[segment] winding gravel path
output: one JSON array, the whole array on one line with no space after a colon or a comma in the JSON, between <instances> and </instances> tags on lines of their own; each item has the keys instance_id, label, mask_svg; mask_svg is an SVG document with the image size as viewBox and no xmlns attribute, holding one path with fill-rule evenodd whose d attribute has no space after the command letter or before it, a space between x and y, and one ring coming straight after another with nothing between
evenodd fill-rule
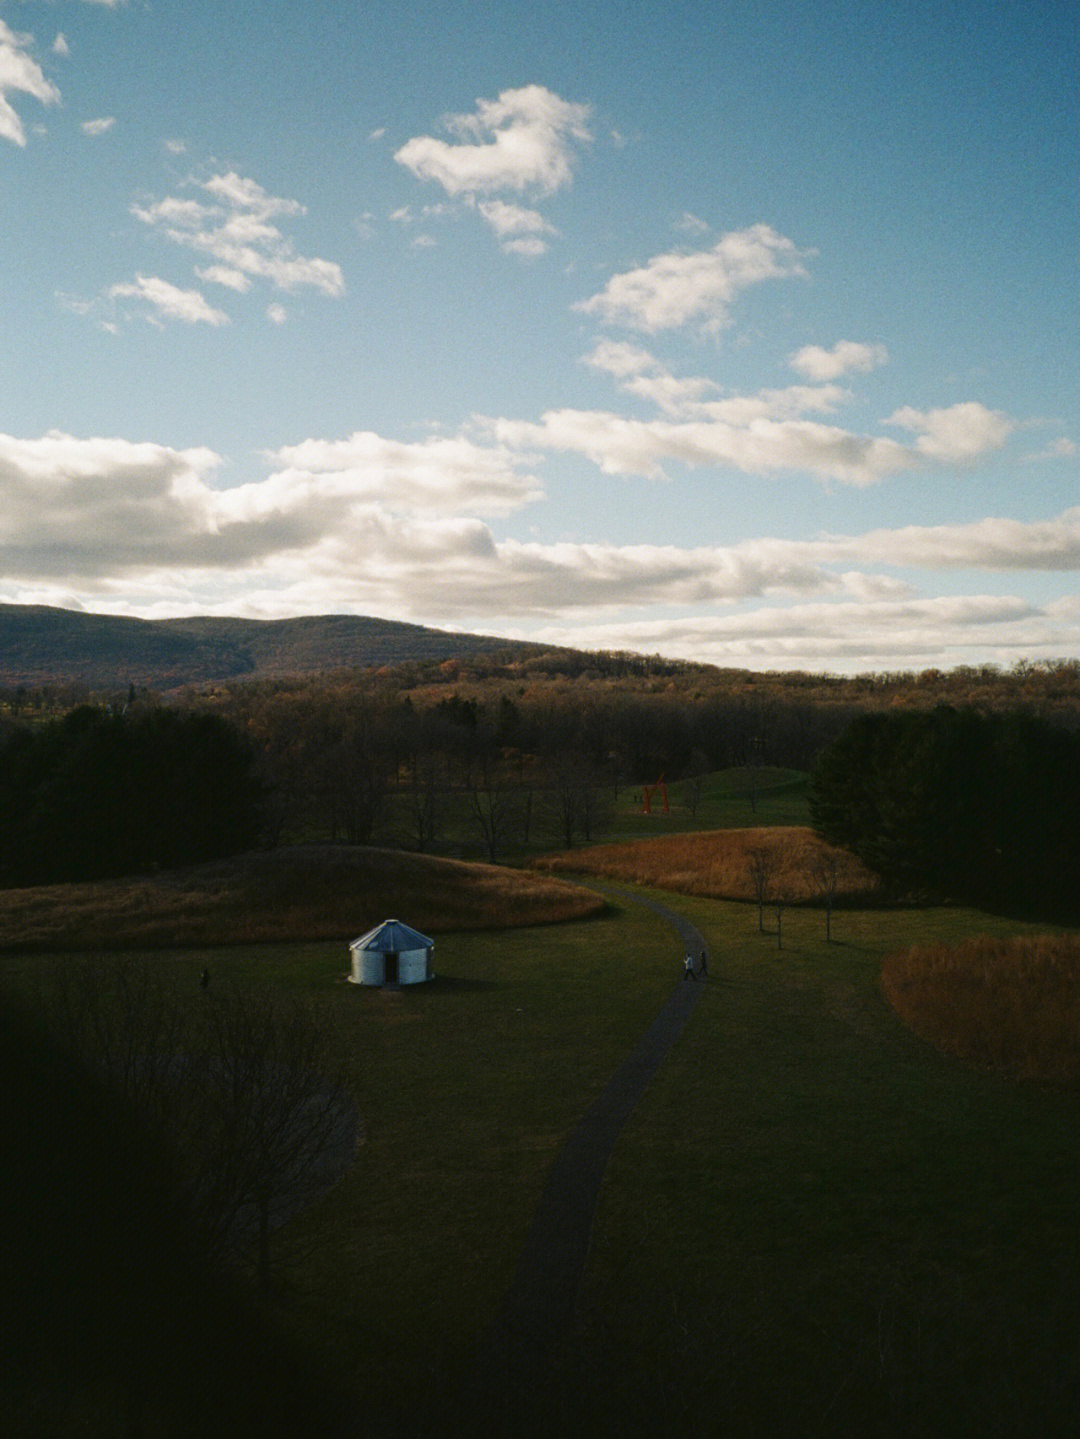
<instances>
[{"instance_id":1,"label":"winding gravel path","mask_svg":"<svg viewBox=\"0 0 1080 1439\"><path fill-rule=\"evenodd\" d=\"M681 1032L703 990L702 982L684 982L681 973L668 999L632 1053L617 1070L559 1150L537 1208L513 1280L497 1318L492 1337L492 1357L510 1386L544 1369L544 1358L568 1334L590 1243L594 1215L606 1166L618 1135L656 1071ZM708 950L702 935L690 921L660 903L621 888L597 884L589 886L617 901L640 904L656 912L678 931L687 952L697 957Z\"/></svg>"}]
</instances>

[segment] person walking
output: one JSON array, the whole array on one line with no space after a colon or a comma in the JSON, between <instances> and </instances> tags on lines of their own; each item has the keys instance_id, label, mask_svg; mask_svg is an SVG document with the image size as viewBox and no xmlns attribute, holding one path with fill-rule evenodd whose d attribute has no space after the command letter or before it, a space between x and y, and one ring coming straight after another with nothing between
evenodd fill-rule
<instances>
[{"instance_id":1,"label":"person walking","mask_svg":"<svg viewBox=\"0 0 1080 1439\"><path fill-rule=\"evenodd\" d=\"M702 977L707 977L708 972L707 963L707 951L703 949L700 956L700 973Z\"/></svg>"},{"instance_id":2,"label":"person walking","mask_svg":"<svg viewBox=\"0 0 1080 1439\"><path fill-rule=\"evenodd\" d=\"M696 983L696 976L694 968L694 961L692 955L687 953L684 960L684 970L683 977L684 981L693 979Z\"/></svg>"}]
</instances>

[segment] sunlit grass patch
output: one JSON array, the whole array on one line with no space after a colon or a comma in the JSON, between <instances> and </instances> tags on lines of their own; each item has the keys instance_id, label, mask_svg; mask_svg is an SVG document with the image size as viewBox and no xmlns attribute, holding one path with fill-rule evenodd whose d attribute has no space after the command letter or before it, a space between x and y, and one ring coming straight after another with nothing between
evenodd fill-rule
<instances>
[{"instance_id":1,"label":"sunlit grass patch","mask_svg":"<svg viewBox=\"0 0 1080 1439\"><path fill-rule=\"evenodd\" d=\"M601 898L549 876L488 865L362 847L299 846L260 852L142 878L0 890L0 950L107 949L305 941L353 936L394 915L427 932L518 927L587 917L604 907Z\"/></svg>"},{"instance_id":2,"label":"sunlit grass patch","mask_svg":"<svg viewBox=\"0 0 1080 1439\"><path fill-rule=\"evenodd\" d=\"M1080 936L1061 934L1006 938L981 936L958 943L918 946L887 956L881 976L884 992L899 1015L915 1032L947 1052L1022 1079L1073 1080L1080 1076Z\"/></svg>"},{"instance_id":3,"label":"sunlit grass patch","mask_svg":"<svg viewBox=\"0 0 1080 1439\"><path fill-rule=\"evenodd\" d=\"M562 852L537 858L532 866L551 872L575 872L713 899L754 900L758 897L750 867L755 851L763 853L769 867L768 894L769 902L802 903L822 898L830 881L829 866L835 866L835 899L844 902L867 899L876 891L877 879L853 856L824 843L806 826L771 826L681 834Z\"/></svg>"}]
</instances>

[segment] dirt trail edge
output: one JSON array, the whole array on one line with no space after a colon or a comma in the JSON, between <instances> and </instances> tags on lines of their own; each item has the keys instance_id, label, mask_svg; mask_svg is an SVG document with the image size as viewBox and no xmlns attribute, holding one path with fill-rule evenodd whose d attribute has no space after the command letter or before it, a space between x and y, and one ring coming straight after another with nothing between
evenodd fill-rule
<instances>
[{"instance_id":1,"label":"dirt trail edge","mask_svg":"<svg viewBox=\"0 0 1080 1439\"><path fill-rule=\"evenodd\" d=\"M687 982L680 977L667 1001L639 1043L611 1078L559 1150L542 1194L511 1285L495 1323L491 1341L492 1356L506 1383L521 1382L543 1370L545 1358L569 1332L590 1242L593 1220L605 1169L617 1137L651 1079L682 1030L705 985ZM617 901L641 904L655 911L677 930L688 952L697 960L707 947L702 935L687 919L655 901L621 888L597 884L589 886Z\"/></svg>"}]
</instances>

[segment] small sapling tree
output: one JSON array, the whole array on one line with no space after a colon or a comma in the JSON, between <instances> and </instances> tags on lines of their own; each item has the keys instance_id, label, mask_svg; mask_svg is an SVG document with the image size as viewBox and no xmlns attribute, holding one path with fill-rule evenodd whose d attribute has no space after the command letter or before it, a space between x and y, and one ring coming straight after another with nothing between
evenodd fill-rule
<instances>
[{"instance_id":1,"label":"small sapling tree","mask_svg":"<svg viewBox=\"0 0 1080 1439\"><path fill-rule=\"evenodd\" d=\"M818 897L824 905L826 916L826 941L831 943L831 918L839 884L841 854L833 848L820 847L815 853L810 866L810 881Z\"/></svg>"},{"instance_id":2,"label":"small sapling tree","mask_svg":"<svg viewBox=\"0 0 1080 1439\"><path fill-rule=\"evenodd\" d=\"M764 907L769 898L777 869L776 853L769 845L759 842L748 847L746 854L746 864L748 879L758 907L759 932L764 932Z\"/></svg>"}]
</instances>

